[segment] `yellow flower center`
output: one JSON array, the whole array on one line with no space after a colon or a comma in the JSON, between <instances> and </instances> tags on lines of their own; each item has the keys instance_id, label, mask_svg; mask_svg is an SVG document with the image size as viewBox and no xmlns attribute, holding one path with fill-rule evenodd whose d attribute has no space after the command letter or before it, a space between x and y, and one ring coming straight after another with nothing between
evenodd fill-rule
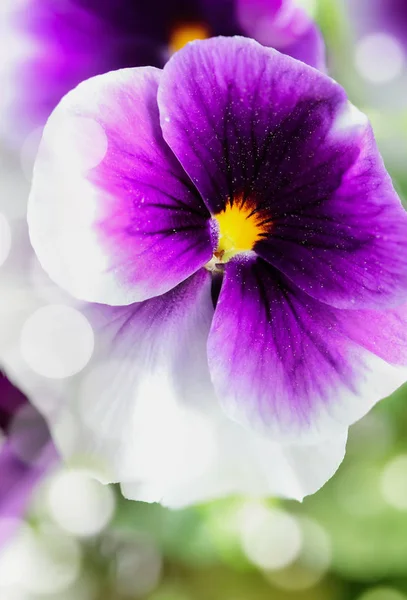
<instances>
[{"instance_id":1,"label":"yellow flower center","mask_svg":"<svg viewBox=\"0 0 407 600\"><path fill-rule=\"evenodd\" d=\"M214 216L219 228L219 234L218 247L214 256L222 262L228 262L234 255L252 250L256 242L264 238L269 231L272 224L271 218L267 211L263 210L257 210L252 202L246 202L242 200L229 202L223 211Z\"/></svg>"},{"instance_id":2,"label":"yellow flower center","mask_svg":"<svg viewBox=\"0 0 407 600\"><path fill-rule=\"evenodd\" d=\"M169 48L171 53L174 53L181 49L190 42L196 40L203 40L209 38L210 34L209 28L203 23L185 23L175 27L171 33L169 43Z\"/></svg>"}]
</instances>

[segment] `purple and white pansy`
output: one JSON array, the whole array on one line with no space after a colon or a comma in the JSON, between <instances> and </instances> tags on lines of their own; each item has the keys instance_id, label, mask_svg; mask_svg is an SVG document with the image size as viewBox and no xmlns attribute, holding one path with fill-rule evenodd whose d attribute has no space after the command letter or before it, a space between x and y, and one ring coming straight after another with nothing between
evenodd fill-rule
<instances>
[{"instance_id":1,"label":"purple and white pansy","mask_svg":"<svg viewBox=\"0 0 407 600\"><path fill-rule=\"evenodd\" d=\"M31 241L40 263L54 282L76 299L70 302L94 335L93 353L81 368L56 381L31 368L17 348L7 349L6 366L45 415L63 456L87 456L103 481L119 481L126 496L179 506L229 493L271 494L300 499L318 489L334 473L344 456L348 426L407 379L406 293L407 289L407 217L380 158L369 123L349 102L342 88L326 75L290 57L243 37L195 41L175 54L162 70L151 67L126 69L89 79L64 97L47 122L35 167L28 216ZM27 330L22 311L20 331ZM51 390L54 402L43 402Z\"/></svg>"}]
</instances>

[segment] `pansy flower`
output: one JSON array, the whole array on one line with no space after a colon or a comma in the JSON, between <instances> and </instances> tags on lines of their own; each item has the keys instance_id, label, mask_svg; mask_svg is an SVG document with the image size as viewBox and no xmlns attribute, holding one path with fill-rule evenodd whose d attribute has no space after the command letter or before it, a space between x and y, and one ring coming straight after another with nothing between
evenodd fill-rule
<instances>
[{"instance_id":1,"label":"pansy flower","mask_svg":"<svg viewBox=\"0 0 407 600\"><path fill-rule=\"evenodd\" d=\"M51 441L49 431L43 418L29 403L26 397L4 375L0 373L0 434L2 438L0 448L0 548L9 538L22 518L31 498L32 493L38 483L58 459L53 445Z\"/></svg>"},{"instance_id":2,"label":"pansy flower","mask_svg":"<svg viewBox=\"0 0 407 600\"><path fill-rule=\"evenodd\" d=\"M193 42L175 54L161 71L152 67L119 70L83 82L60 102L46 125L35 168L27 216L31 241L42 266L55 283L71 294L82 324L76 351L81 350L92 330L95 351L78 370L55 382L21 357L21 331L27 333L26 312L12 348L7 347L7 365L47 418L57 444L65 457L88 457L104 481L120 481L125 495L177 506L228 493L270 494L298 498L315 491L333 474L343 457L348 426L406 380L407 348L405 305L407 286L407 217L380 158L368 120L350 104L342 88L329 77L301 62L247 39L236 37ZM30 346L42 345L42 332L30 327ZM43 401L51 387L53 402Z\"/></svg>"},{"instance_id":3,"label":"pansy flower","mask_svg":"<svg viewBox=\"0 0 407 600\"><path fill-rule=\"evenodd\" d=\"M2 36L9 74L3 84L3 100L8 116L4 123L18 139L42 125L63 95L83 80L98 74L125 67L150 66L162 67L171 54L193 39L221 35L246 35L319 68L324 68L324 44L319 30L297 0L149 0L65 0L59 3L52 0L7 0L11 7L5 11Z\"/></svg>"}]
</instances>

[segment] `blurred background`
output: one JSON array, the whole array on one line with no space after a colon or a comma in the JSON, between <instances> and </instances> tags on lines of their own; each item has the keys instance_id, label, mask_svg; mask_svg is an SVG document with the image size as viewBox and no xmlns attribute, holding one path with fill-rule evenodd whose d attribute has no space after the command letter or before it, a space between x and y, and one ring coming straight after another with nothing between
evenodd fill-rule
<instances>
[{"instance_id":1,"label":"blurred background","mask_svg":"<svg viewBox=\"0 0 407 600\"><path fill-rule=\"evenodd\" d=\"M378 405L366 418L351 428L346 459L333 479L319 492L302 503L275 500L259 501L231 498L184 510L172 511L157 505L125 501L114 487L105 487L90 479L81 465L54 468L35 488L23 523L14 528L13 517L0 515L1 526L13 532L0 547L0 600L261 600L265 599L356 600L407 600L407 391L406 387ZM407 15L404 24L398 16L394 28L370 18L375 2L384 5L394 0L308 0L307 5L322 29L328 49L329 73L344 86L353 102L370 117L387 167L402 198L407 197ZM13 164L14 185L28 186L30 139L22 148L19 165ZM2 195L9 193L9 183L2 180ZM407 14L407 0L397 0Z\"/></svg>"}]
</instances>

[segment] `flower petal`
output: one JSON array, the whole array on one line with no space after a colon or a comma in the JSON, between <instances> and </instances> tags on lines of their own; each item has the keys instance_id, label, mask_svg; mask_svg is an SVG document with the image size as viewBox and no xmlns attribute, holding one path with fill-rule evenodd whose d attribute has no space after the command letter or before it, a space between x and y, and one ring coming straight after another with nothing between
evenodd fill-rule
<instances>
[{"instance_id":1,"label":"flower petal","mask_svg":"<svg viewBox=\"0 0 407 600\"><path fill-rule=\"evenodd\" d=\"M255 249L258 254L287 275L298 286L312 296L339 308L379 308L401 304L405 301L407 278L407 214L397 196L378 152L370 126L358 128L358 133L340 140L335 134L332 144L322 148L321 161L314 173L308 173L301 185L295 183L289 186L286 193L295 199L290 209L276 218L271 235L258 243Z\"/></svg>"},{"instance_id":2,"label":"flower petal","mask_svg":"<svg viewBox=\"0 0 407 600\"><path fill-rule=\"evenodd\" d=\"M81 84L61 101L47 123L36 164L28 211L31 239L41 263L52 279L75 296L85 300L118 305L128 304L164 293L178 284L205 264L212 257L212 244L209 226L209 214L198 194L163 140L159 123L156 95L160 71L150 68L118 71L94 78Z\"/></svg>"},{"instance_id":3,"label":"flower petal","mask_svg":"<svg viewBox=\"0 0 407 600\"><path fill-rule=\"evenodd\" d=\"M254 250L289 277L301 288L315 298L341 308L368 308L401 304L407 292L407 216L385 170L367 120L349 104L343 90L332 80L306 65L243 38L219 38L192 44L176 55L165 67L158 94L162 126L165 138L196 185L212 213L222 212L228 199L244 199L269 212L272 223L270 236L255 245Z\"/></svg>"},{"instance_id":4,"label":"flower petal","mask_svg":"<svg viewBox=\"0 0 407 600\"><path fill-rule=\"evenodd\" d=\"M32 370L21 355L20 338L26 321L38 307L45 308L56 292L56 287L44 277L41 287L27 287L29 272L15 268L12 281L7 281L8 301L0 312L0 358L4 366L47 417L53 435L64 457L84 463L103 481L120 481L125 494L138 500L161 501L170 506L181 506L233 493L261 496L271 494L298 499L317 490L336 470L343 458L346 440L346 430L326 443L308 447L290 446L280 447L275 441L243 428L226 417L215 395L209 374L206 345L213 315L210 276L204 269L164 296L128 307L89 306L73 303L87 317L95 333L95 352L87 366L78 374L59 380L44 377ZM66 295L58 295L58 302L72 306L73 300ZM42 345L38 338L33 344Z\"/></svg>"},{"instance_id":5,"label":"flower petal","mask_svg":"<svg viewBox=\"0 0 407 600\"><path fill-rule=\"evenodd\" d=\"M134 3L127 0L116 2L113 11L108 3L93 2L69 2L62 6L50 0L17 2L5 0L5 16L2 12L3 35L9 37L8 45L7 76L2 78L2 83L10 86L7 110L10 122L4 123L9 135L20 141L35 128L43 126L51 112L63 96L82 81L92 76L120 68L148 65L161 67L164 63L164 54L160 37L154 38L154 32L146 31L152 22L136 9Z\"/></svg>"},{"instance_id":6,"label":"flower petal","mask_svg":"<svg viewBox=\"0 0 407 600\"><path fill-rule=\"evenodd\" d=\"M69 377L54 379L36 371L26 362L20 341L24 331L24 324L37 305L49 306L28 291L27 305L10 316L14 321L13 332L2 343L1 358L6 369L30 397L35 405L45 414L54 439L64 457L87 457L91 467L103 481L118 481L148 477L155 468L164 475L171 465L173 455L168 447L163 446L165 439L174 446L185 441L182 434L191 442L190 425L195 419L198 431L202 430L200 415L189 417L201 399L201 378L209 377L205 356L207 335L213 313L210 275L205 269L200 271L165 295L123 308L100 305L75 305L94 330L95 350L90 362L79 372ZM42 345L41 334L38 330L38 340L32 338L31 343Z\"/></svg>"},{"instance_id":7,"label":"flower petal","mask_svg":"<svg viewBox=\"0 0 407 600\"><path fill-rule=\"evenodd\" d=\"M249 37L253 38L262 44L276 49L323 71L326 69L325 58L325 47L321 33L316 25L302 7L298 5L297 0L237 0L237 12L239 21Z\"/></svg>"},{"instance_id":8,"label":"flower petal","mask_svg":"<svg viewBox=\"0 0 407 600\"><path fill-rule=\"evenodd\" d=\"M305 139L308 131L309 143L321 143L319 132L312 133L317 125L329 130L332 120L331 114L347 101L343 90L330 79L300 62L247 38L235 37L231 38L215 38L190 44L173 56L165 67L159 84L158 99L162 128L165 138L196 185L211 211L215 213L223 209L226 201L245 192L269 198L269 191L273 193L272 183L278 174L274 172L288 150ZM313 120L309 115L310 110L315 113Z\"/></svg>"},{"instance_id":9,"label":"flower petal","mask_svg":"<svg viewBox=\"0 0 407 600\"><path fill-rule=\"evenodd\" d=\"M279 49L283 53L293 57L323 72L327 72L326 57L326 53L324 40L320 31L315 24L311 24L301 36L291 43Z\"/></svg>"},{"instance_id":10,"label":"flower petal","mask_svg":"<svg viewBox=\"0 0 407 600\"><path fill-rule=\"evenodd\" d=\"M363 416L375 402L390 394L407 379L407 337L406 333L407 307L386 312L339 310L315 300L298 289L286 278L260 259L232 260L226 267L225 279L218 302L208 343L209 366L217 395L231 418L270 433L274 439L294 442L326 439Z\"/></svg>"},{"instance_id":11,"label":"flower petal","mask_svg":"<svg viewBox=\"0 0 407 600\"><path fill-rule=\"evenodd\" d=\"M208 462L197 474L191 463L189 477L180 482L178 469L178 477L171 480L151 480L142 484L129 482L122 483L121 488L124 495L128 498L134 500L158 501L172 508L181 508L191 504L209 501L221 497L238 494L253 498L259 498L271 496L302 500L306 496L314 493L332 477L344 458L347 438L347 431L330 440L313 445L282 445L245 429L223 416L219 413L212 441L216 450L216 459Z\"/></svg>"}]
</instances>

